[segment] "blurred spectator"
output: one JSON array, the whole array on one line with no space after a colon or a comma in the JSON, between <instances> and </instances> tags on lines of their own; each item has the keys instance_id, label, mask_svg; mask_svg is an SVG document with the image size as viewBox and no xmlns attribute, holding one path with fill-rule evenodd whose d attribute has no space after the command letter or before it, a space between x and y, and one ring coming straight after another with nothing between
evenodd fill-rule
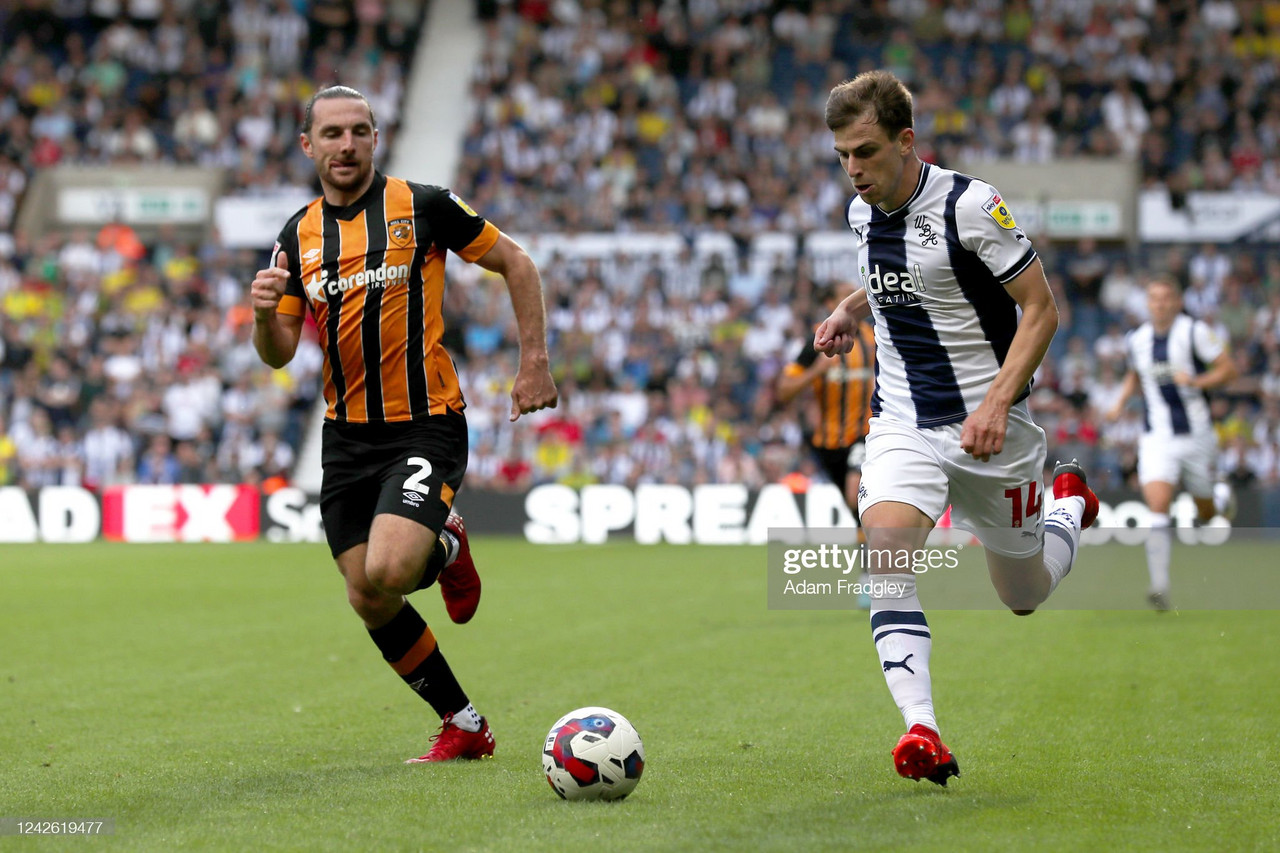
<instances>
[{"instance_id":1,"label":"blurred spectator","mask_svg":"<svg viewBox=\"0 0 1280 853\"><path fill-rule=\"evenodd\" d=\"M90 405L90 425L84 436L83 442L85 459L84 485L90 488L99 488L122 481L121 472L132 470L135 448L127 432L118 425L117 403L107 397L97 397ZM127 482L128 476L122 479Z\"/></svg>"},{"instance_id":2,"label":"blurred spectator","mask_svg":"<svg viewBox=\"0 0 1280 853\"><path fill-rule=\"evenodd\" d=\"M9 432L7 421L4 414L0 411L0 486L12 485L18 480L19 474L18 449L15 441Z\"/></svg>"},{"instance_id":3,"label":"blurred spectator","mask_svg":"<svg viewBox=\"0 0 1280 853\"><path fill-rule=\"evenodd\" d=\"M180 482L180 463L172 451L172 443L168 436L162 433L158 433L152 436L138 464L137 475L137 482L144 484L175 484Z\"/></svg>"}]
</instances>

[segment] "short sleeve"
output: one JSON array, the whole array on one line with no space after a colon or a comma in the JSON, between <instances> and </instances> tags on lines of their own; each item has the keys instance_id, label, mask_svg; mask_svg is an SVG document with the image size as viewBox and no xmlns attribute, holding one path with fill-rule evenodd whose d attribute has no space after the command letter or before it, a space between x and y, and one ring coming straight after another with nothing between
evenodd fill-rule
<instances>
[{"instance_id":1,"label":"short sleeve","mask_svg":"<svg viewBox=\"0 0 1280 853\"><path fill-rule=\"evenodd\" d=\"M1192 327L1192 344L1195 355L1202 363L1209 364L1216 360L1227 349L1226 342L1206 323L1200 320L1195 320Z\"/></svg>"},{"instance_id":2,"label":"short sleeve","mask_svg":"<svg viewBox=\"0 0 1280 853\"><path fill-rule=\"evenodd\" d=\"M1002 285L1007 285L1030 266L1036 257L1036 252L1022 228L1018 226L1009 205L993 186L974 179L957 202L955 214L957 230L963 247L975 253Z\"/></svg>"},{"instance_id":3,"label":"short sleeve","mask_svg":"<svg viewBox=\"0 0 1280 853\"><path fill-rule=\"evenodd\" d=\"M438 187L428 187L426 214L431 234L437 244L454 252L469 262L474 262L488 252L497 241L500 231L474 211L467 203L449 190Z\"/></svg>"},{"instance_id":4,"label":"short sleeve","mask_svg":"<svg viewBox=\"0 0 1280 853\"><path fill-rule=\"evenodd\" d=\"M268 263L275 266L279 252L285 252L290 273L285 292L277 306L277 313L299 317L304 316L307 312L307 302L300 274L301 260L297 235L297 227L298 217L294 217L278 236Z\"/></svg>"}]
</instances>

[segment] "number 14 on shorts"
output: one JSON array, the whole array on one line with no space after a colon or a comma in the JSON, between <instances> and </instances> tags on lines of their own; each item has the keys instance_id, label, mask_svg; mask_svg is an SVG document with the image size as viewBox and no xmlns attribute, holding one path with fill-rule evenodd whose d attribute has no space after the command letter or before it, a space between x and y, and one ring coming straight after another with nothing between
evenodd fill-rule
<instances>
[{"instance_id":1,"label":"number 14 on shorts","mask_svg":"<svg viewBox=\"0 0 1280 853\"><path fill-rule=\"evenodd\" d=\"M1011 528L1022 528L1024 518L1038 516L1042 508L1042 491L1038 481L1032 481L1022 487L1017 487L1005 490L1004 495L1011 500ZM1024 490L1026 494L1025 503L1023 495Z\"/></svg>"}]
</instances>

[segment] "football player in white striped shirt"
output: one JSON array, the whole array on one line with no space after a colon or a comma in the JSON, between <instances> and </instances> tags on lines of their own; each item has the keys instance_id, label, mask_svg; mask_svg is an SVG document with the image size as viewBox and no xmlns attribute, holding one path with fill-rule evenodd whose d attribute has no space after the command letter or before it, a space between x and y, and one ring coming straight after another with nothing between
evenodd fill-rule
<instances>
[{"instance_id":1,"label":"football player in white striped shirt","mask_svg":"<svg viewBox=\"0 0 1280 853\"><path fill-rule=\"evenodd\" d=\"M1150 320L1128 334L1126 340L1130 367L1116 402L1105 418L1118 420L1129 398L1141 389L1145 405L1145 433L1140 441L1138 474L1144 498L1151 512L1151 530L1145 545L1151 586L1148 599L1158 612L1169 609L1172 532L1169 511L1179 482L1193 495L1200 521L1209 522L1218 511L1225 511L1230 501L1230 488L1224 483L1215 483L1215 465L1218 446L1205 393L1232 380L1237 372L1226 345L1206 323L1183 313L1181 291L1171 282L1156 279L1146 286Z\"/></svg>"},{"instance_id":2,"label":"football player in white striped shirt","mask_svg":"<svg viewBox=\"0 0 1280 853\"><path fill-rule=\"evenodd\" d=\"M915 151L911 94L893 74L874 70L834 87L826 104L826 119L839 160L857 192L846 211L856 241L861 288L842 302L815 332L814 348L830 354L849 351L859 321L873 318L877 351L877 383L859 503L871 550L895 554L892 565L872 564L872 572L901 594L872 599L871 628L887 683L909 729L894 749L894 767L903 777L943 784L959 773L957 762L940 738L932 700L930 670L931 635L916 592L916 575L902 570L902 557L918 553L949 503L955 523L973 530L985 546L990 576L1002 602L1020 616L1035 611L1072 567L1081 531L1096 519L1097 501L1079 464L1061 463L1055 471L1053 511L1043 512L1042 476L1047 440L1026 409L1031 380L1056 330L1059 314L1036 252L996 189L980 180L921 162Z\"/></svg>"}]
</instances>

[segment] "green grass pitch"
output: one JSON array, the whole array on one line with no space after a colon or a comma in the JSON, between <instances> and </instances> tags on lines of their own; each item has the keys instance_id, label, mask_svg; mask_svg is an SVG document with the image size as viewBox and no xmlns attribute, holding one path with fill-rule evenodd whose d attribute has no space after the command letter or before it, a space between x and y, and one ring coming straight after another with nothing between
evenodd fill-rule
<instances>
[{"instance_id":1,"label":"green grass pitch","mask_svg":"<svg viewBox=\"0 0 1280 853\"><path fill-rule=\"evenodd\" d=\"M1279 614L1272 610L1192 610L1160 615L1140 609L1144 574L1140 548L1091 547L1061 591L1088 575L1113 577L1135 610L1053 610L1022 619L998 610L932 610L934 687L940 722L964 774L947 789L897 778L888 755L903 727L878 668L864 613L770 611L765 606L765 548L659 546L537 547L510 540L479 538L473 545L486 585L481 611L469 626L449 624L435 589L413 596L475 703L491 720L498 743L494 761L443 766L404 766L402 759L422 753L437 722L384 664L345 601L340 579L323 546L251 545L209 546L5 546L0 559L0 817L116 819L114 836L75 840L0 838L2 849L265 850L1267 850L1280 848L1277 741L1280 730ZM539 751L548 726L566 711L590 703L614 707L637 724L649 754L644 779L629 800L615 804L561 802L542 778ZM1215 553L1225 563L1259 559L1226 547ZM968 570L964 583L990 590L981 571ZM933 579L920 583L926 611Z\"/></svg>"}]
</instances>

